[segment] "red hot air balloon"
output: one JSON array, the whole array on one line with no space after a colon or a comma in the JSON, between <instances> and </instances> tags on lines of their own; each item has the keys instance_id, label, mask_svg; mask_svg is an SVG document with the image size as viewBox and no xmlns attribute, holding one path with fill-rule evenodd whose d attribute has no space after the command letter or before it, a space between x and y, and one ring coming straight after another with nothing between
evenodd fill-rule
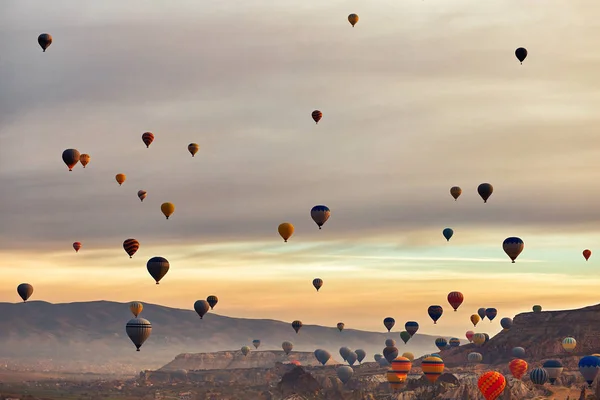
<instances>
[{"instance_id":1,"label":"red hot air balloon","mask_svg":"<svg viewBox=\"0 0 600 400\"><path fill-rule=\"evenodd\" d=\"M154 135L150 132L144 132L142 136L142 140L147 147L148 149L150 145L154 140Z\"/></svg>"},{"instance_id":2,"label":"red hot air balloon","mask_svg":"<svg viewBox=\"0 0 600 400\"><path fill-rule=\"evenodd\" d=\"M73 245L74 250L75 248L76 254L82 246L83 245L79 242L74 242Z\"/></svg>"},{"instance_id":3,"label":"red hot air balloon","mask_svg":"<svg viewBox=\"0 0 600 400\"><path fill-rule=\"evenodd\" d=\"M591 250L587 249L583 251L583 256L587 262L590 257L592 253Z\"/></svg>"},{"instance_id":4,"label":"red hot air balloon","mask_svg":"<svg viewBox=\"0 0 600 400\"><path fill-rule=\"evenodd\" d=\"M311 115L316 124L318 124L318 123L322 117L322 112L318 110L314 110Z\"/></svg>"},{"instance_id":5,"label":"red hot air balloon","mask_svg":"<svg viewBox=\"0 0 600 400\"><path fill-rule=\"evenodd\" d=\"M525 361L521 359L516 358L511 361L508 366L511 373L516 379L521 379L523 376L527 371L528 367L528 363Z\"/></svg>"},{"instance_id":6,"label":"red hot air balloon","mask_svg":"<svg viewBox=\"0 0 600 400\"><path fill-rule=\"evenodd\" d=\"M447 298L449 303L453 308L456 313L458 307L462 304L464 300L464 296L461 292L453 291L448 294Z\"/></svg>"},{"instance_id":7,"label":"red hot air balloon","mask_svg":"<svg viewBox=\"0 0 600 400\"><path fill-rule=\"evenodd\" d=\"M496 400L503 392L506 386L506 381L505 377L501 374L495 371L489 371L480 376L478 383L478 387L486 400Z\"/></svg>"}]
</instances>

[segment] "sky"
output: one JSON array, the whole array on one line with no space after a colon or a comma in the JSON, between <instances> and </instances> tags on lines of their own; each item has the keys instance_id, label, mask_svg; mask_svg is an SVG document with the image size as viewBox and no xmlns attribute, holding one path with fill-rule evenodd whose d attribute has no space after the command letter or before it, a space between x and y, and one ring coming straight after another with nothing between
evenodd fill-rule
<instances>
[{"instance_id":1,"label":"sky","mask_svg":"<svg viewBox=\"0 0 600 400\"><path fill-rule=\"evenodd\" d=\"M225 2L135 0L103 2L8 0L0 2L0 252L4 264L0 301L18 302L15 286L26 281L35 287L32 299L59 302L98 300L140 301L190 309L195 301L214 293L220 300L214 312L234 317L267 318L331 326L342 320L348 328L383 331L382 319L392 315L400 328L408 320L417 320L425 334L463 335L471 327L469 316L481 307L497 307L498 319L482 325L481 332L498 333L500 318L528 311L536 303L548 310L574 308L599 303L596 246L600 241L598 199L600 98L599 5L576 0L478 2L462 0L388 1L241 0ZM162 255L172 267L158 287L145 269L147 259ZM89 166L68 171L60 155L68 147L91 155ZM523 238L526 248L513 265L504 253L501 242L511 235ZM321 231L310 218L311 207L325 203L333 213ZM277 225L291 221L297 230L287 244L278 236ZM122 241L136 237L142 245L132 260L123 252ZM458 289L466 302L453 314L445 296ZM485 205L475 190L482 181L492 183L495 191ZM426 314L428 305L443 305L445 314L435 326ZM53 35L53 43L44 54L35 40L44 31ZM161 202L174 202L176 211L168 221L159 210ZM516 47L526 47L530 54L521 66L513 55ZM148 150L140 139L147 130L157 137ZM455 203L448 190L458 184L464 192ZM440 232L446 227L454 228L454 237L447 243ZM186 149L192 141L201 147L193 159ZM318 294L310 282L317 276L325 281ZM324 112L318 126L310 118L315 108ZM346 19L351 12L361 17L353 29ZM594 253L587 264L580 253L587 247ZM114 180L117 173L128 175L122 187ZM78 255L70 246L75 240L84 244ZM143 204L136 196L141 188L149 193Z\"/></svg>"}]
</instances>

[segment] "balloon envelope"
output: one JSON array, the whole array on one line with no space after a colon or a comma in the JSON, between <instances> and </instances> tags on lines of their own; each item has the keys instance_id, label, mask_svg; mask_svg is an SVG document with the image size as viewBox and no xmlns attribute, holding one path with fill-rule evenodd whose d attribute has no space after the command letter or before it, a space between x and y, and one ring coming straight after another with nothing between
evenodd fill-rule
<instances>
[{"instance_id":1,"label":"balloon envelope","mask_svg":"<svg viewBox=\"0 0 600 400\"><path fill-rule=\"evenodd\" d=\"M337 377L341 380L343 384L346 384L352 377L354 373L354 371L351 367L347 366L341 366L336 369Z\"/></svg>"},{"instance_id":2,"label":"balloon envelope","mask_svg":"<svg viewBox=\"0 0 600 400\"><path fill-rule=\"evenodd\" d=\"M143 344L149 337L152 331L152 327L151 323L147 320L143 318L132 318L126 325L126 333L135 346L138 352Z\"/></svg>"},{"instance_id":3,"label":"balloon envelope","mask_svg":"<svg viewBox=\"0 0 600 400\"><path fill-rule=\"evenodd\" d=\"M503 392L506 386L506 380L503 375L495 371L489 371L480 376L478 383L478 387L480 391L486 400L496 400Z\"/></svg>"},{"instance_id":4,"label":"balloon envelope","mask_svg":"<svg viewBox=\"0 0 600 400\"><path fill-rule=\"evenodd\" d=\"M165 258L161 257L154 257L147 261L147 269L150 274L155 280L157 285L159 282L166 274L169 270L171 264Z\"/></svg>"},{"instance_id":5,"label":"balloon envelope","mask_svg":"<svg viewBox=\"0 0 600 400\"><path fill-rule=\"evenodd\" d=\"M26 302L31 296L33 292L33 286L27 283L22 283L17 286L17 292L24 302Z\"/></svg>"},{"instance_id":6,"label":"balloon envelope","mask_svg":"<svg viewBox=\"0 0 600 400\"><path fill-rule=\"evenodd\" d=\"M443 236L449 241L451 237L452 237L454 233L453 229L449 228L445 228L442 232Z\"/></svg>"}]
</instances>

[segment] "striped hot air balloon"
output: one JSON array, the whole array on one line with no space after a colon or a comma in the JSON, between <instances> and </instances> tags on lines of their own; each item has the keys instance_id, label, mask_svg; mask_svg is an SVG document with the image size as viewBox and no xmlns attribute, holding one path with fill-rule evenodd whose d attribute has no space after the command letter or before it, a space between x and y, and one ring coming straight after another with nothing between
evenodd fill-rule
<instances>
[{"instance_id":1,"label":"striped hot air balloon","mask_svg":"<svg viewBox=\"0 0 600 400\"><path fill-rule=\"evenodd\" d=\"M315 288L317 291L318 292L320 288L321 288L323 284L323 280L319 278L315 278L312 283Z\"/></svg>"},{"instance_id":2,"label":"striped hot air balloon","mask_svg":"<svg viewBox=\"0 0 600 400\"><path fill-rule=\"evenodd\" d=\"M391 369L387 372L387 376L390 387L393 391L397 391L403 388L407 380L408 373L409 373L412 367L412 363L410 359L403 356L401 356L394 359L391 364Z\"/></svg>"},{"instance_id":3,"label":"striped hot air balloon","mask_svg":"<svg viewBox=\"0 0 600 400\"><path fill-rule=\"evenodd\" d=\"M485 343L486 339L485 334L481 333L475 333L472 338L473 344L474 342L477 346L481 346Z\"/></svg>"},{"instance_id":4,"label":"striped hot air balloon","mask_svg":"<svg viewBox=\"0 0 600 400\"><path fill-rule=\"evenodd\" d=\"M548 374L546 370L542 368L534 368L530 373L530 378L531 382L535 385L544 385L548 380Z\"/></svg>"},{"instance_id":5,"label":"striped hot air balloon","mask_svg":"<svg viewBox=\"0 0 600 400\"><path fill-rule=\"evenodd\" d=\"M214 295L209 295L206 300L208 303L211 309L215 309L214 308L218 302L218 297Z\"/></svg>"},{"instance_id":6,"label":"striped hot air balloon","mask_svg":"<svg viewBox=\"0 0 600 400\"><path fill-rule=\"evenodd\" d=\"M512 375L517 379L521 379L523 375L527 372L528 367L528 363L526 361L517 358L509 362L509 369Z\"/></svg>"},{"instance_id":7,"label":"striped hot air balloon","mask_svg":"<svg viewBox=\"0 0 600 400\"><path fill-rule=\"evenodd\" d=\"M562 346L565 351L570 353L571 352L574 350L577 344L576 340L575 339L571 337L566 337L562 342Z\"/></svg>"},{"instance_id":8,"label":"striped hot air balloon","mask_svg":"<svg viewBox=\"0 0 600 400\"><path fill-rule=\"evenodd\" d=\"M450 346L453 347L459 347L460 345L460 340L457 338L451 338L449 341Z\"/></svg>"},{"instance_id":9,"label":"striped hot air balloon","mask_svg":"<svg viewBox=\"0 0 600 400\"><path fill-rule=\"evenodd\" d=\"M405 324L405 330L409 333L411 337L415 335L419 328L419 324L415 321L407 321Z\"/></svg>"},{"instance_id":10,"label":"striped hot air balloon","mask_svg":"<svg viewBox=\"0 0 600 400\"><path fill-rule=\"evenodd\" d=\"M440 358L431 356L424 359L422 363L421 367L425 376L431 383L435 383L444 370L444 361Z\"/></svg>"},{"instance_id":11,"label":"striped hot air balloon","mask_svg":"<svg viewBox=\"0 0 600 400\"><path fill-rule=\"evenodd\" d=\"M435 340L435 345L441 350L445 349L447 344L447 340L444 338L440 337Z\"/></svg>"},{"instance_id":12,"label":"striped hot air balloon","mask_svg":"<svg viewBox=\"0 0 600 400\"><path fill-rule=\"evenodd\" d=\"M391 317L386 317L383 321L384 326L388 329L388 331L389 333L395 324L395 319Z\"/></svg>"},{"instance_id":13,"label":"striped hot air balloon","mask_svg":"<svg viewBox=\"0 0 600 400\"><path fill-rule=\"evenodd\" d=\"M142 140L147 147L148 149L150 145L154 140L154 136L153 133L149 132L146 132L142 134Z\"/></svg>"},{"instance_id":14,"label":"striped hot air balloon","mask_svg":"<svg viewBox=\"0 0 600 400\"><path fill-rule=\"evenodd\" d=\"M483 355L477 352L472 352L468 354L467 358L468 362L473 363L481 363L483 359Z\"/></svg>"},{"instance_id":15,"label":"striped hot air balloon","mask_svg":"<svg viewBox=\"0 0 600 400\"><path fill-rule=\"evenodd\" d=\"M129 321L126 325L126 332L130 339L136 347L137 351L140 351L140 348L143 344L149 337L152 331L152 327L151 323L147 320L143 318L134 318Z\"/></svg>"},{"instance_id":16,"label":"striped hot air balloon","mask_svg":"<svg viewBox=\"0 0 600 400\"><path fill-rule=\"evenodd\" d=\"M315 110L310 114L317 125L319 121L320 121L323 115L321 111L317 110Z\"/></svg>"},{"instance_id":17,"label":"striped hot air balloon","mask_svg":"<svg viewBox=\"0 0 600 400\"><path fill-rule=\"evenodd\" d=\"M296 320L292 322L292 326L296 333L298 333L300 329L303 325L301 321L300 320Z\"/></svg>"},{"instance_id":18,"label":"striped hot air balloon","mask_svg":"<svg viewBox=\"0 0 600 400\"><path fill-rule=\"evenodd\" d=\"M126 240L123 243L123 247L126 252L129 256L131 258L136 253L139 248L140 244L139 243L136 239L131 238Z\"/></svg>"},{"instance_id":19,"label":"striped hot air balloon","mask_svg":"<svg viewBox=\"0 0 600 400\"><path fill-rule=\"evenodd\" d=\"M489 371L480 376L478 383L478 387L480 391L486 400L496 400L503 392L506 386L506 381L505 377L501 374L495 371Z\"/></svg>"}]
</instances>

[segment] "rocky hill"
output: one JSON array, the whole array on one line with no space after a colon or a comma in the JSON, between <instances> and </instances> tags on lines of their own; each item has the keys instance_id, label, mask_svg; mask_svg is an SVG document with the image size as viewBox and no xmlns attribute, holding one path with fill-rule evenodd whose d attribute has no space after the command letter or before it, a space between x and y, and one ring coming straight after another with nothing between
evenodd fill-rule
<instances>
[{"instance_id":1,"label":"rocky hill","mask_svg":"<svg viewBox=\"0 0 600 400\"><path fill-rule=\"evenodd\" d=\"M123 372L136 373L143 369L156 369L173 359L175 354L210 352L223 350L236 351L246 344L252 348L252 339L261 339L261 350L281 350L282 341L293 341L295 351L313 352L317 348L327 349L335 358L340 347L361 348L367 352L367 358L372 361L374 353L381 353L387 338L395 338L401 352L410 351L417 355L435 351L434 337L417 333L406 346L400 341L399 332L379 333L348 329L340 332L334 327L305 325L297 335L289 322L269 320L234 318L219 315L212 311L201 320L193 310L185 310L144 303L144 310L140 316L151 321L153 328L152 335L142 347L140 352L136 352L125 332L125 324L132 317L127 303L102 301L56 304L39 301L24 303L0 303L0 313L2 320L0 327L0 365L23 369L92 372ZM230 362L225 358L214 365L222 365Z\"/></svg>"}]
</instances>

